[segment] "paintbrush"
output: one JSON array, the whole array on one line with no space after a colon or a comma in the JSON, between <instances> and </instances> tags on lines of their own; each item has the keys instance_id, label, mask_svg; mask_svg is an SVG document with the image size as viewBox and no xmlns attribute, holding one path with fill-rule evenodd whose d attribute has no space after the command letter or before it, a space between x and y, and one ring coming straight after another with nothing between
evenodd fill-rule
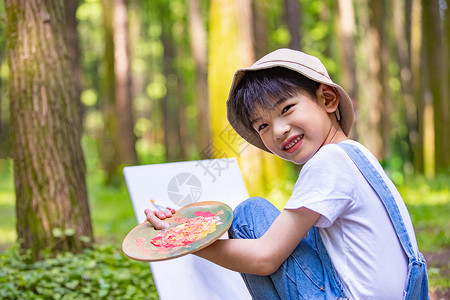
<instances>
[{"instance_id":1,"label":"paintbrush","mask_svg":"<svg viewBox=\"0 0 450 300\"><path fill-rule=\"evenodd\" d=\"M165 210L169 208L167 206L152 199L150 199L151 203L159 210Z\"/></svg>"}]
</instances>

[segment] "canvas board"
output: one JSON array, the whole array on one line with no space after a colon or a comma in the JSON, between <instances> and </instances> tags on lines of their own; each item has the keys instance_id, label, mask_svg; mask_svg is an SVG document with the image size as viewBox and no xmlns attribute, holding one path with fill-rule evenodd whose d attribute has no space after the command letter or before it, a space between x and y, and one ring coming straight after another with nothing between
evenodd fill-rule
<instances>
[{"instance_id":1,"label":"canvas board","mask_svg":"<svg viewBox=\"0 0 450 300\"><path fill-rule=\"evenodd\" d=\"M237 162L235 158L215 159L125 167L123 171L138 224L143 223L145 219L144 209L148 208L155 209L151 201L152 199L173 208L178 209L186 205L202 201L217 201L225 203L234 209L239 203L248 198L248 193ZM197 299L201 300L224 299L252 299L241 276L237 273L226 269L191 254L166 261L151 262L150 265L160 299Z\"/></svg>"}]
</instances>

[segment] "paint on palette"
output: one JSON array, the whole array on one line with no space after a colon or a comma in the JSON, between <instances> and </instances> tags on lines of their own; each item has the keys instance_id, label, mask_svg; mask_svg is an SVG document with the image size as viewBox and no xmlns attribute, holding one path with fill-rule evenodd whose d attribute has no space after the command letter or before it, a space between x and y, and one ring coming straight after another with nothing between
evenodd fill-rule
<instances>
[{"instance_id":1,"label":"paint on palette","mask_svg":"<svg viewBox=\"0 0 450 300\"><path fill-rule=\"evenodd\" d=\"M222 209L216 215L206 211L200 211L193 213L198 217L194 218L186 218L182 217L174 219L174 221L181 224L166 230L161 230L154 238L150 240L150 243L156 247L164 249L170 249L180 247L187 246L204 237L208 234L214 232L216 229L216 225L221 225L220 215L224 213Z\"/></svg>"}]
</instances>

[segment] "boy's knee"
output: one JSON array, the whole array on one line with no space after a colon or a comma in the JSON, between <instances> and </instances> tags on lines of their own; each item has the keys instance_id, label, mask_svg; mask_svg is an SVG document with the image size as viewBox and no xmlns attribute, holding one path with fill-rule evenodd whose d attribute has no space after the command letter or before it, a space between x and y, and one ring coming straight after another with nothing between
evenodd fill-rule
<instances>
[{"instance_id":1,"label":"boy's knee","mask_svg":"<svg viewBox=\"0 0 450 300\"><path fill-rule=\"evenodd\" d=\"M267 200L261 197L252 197L245 200L238 205L233 211L235 216L238 215L247 215L251 212L257 210L264 209L267 205L271 205L271 203Z\"/></svg>"},{"instance_id":2,"label":"boy's knee","mask_svg":"<svg viewBox=\"0 0 450 300\"><path fill-rule=\"evenodd\" d=\"M259 238L268 229L279 213L275 206L265 199L260 197L252 197L239 204L234 210L234 216L232 224L229 231L231 238Z\"/></svg>"}]
</instances>

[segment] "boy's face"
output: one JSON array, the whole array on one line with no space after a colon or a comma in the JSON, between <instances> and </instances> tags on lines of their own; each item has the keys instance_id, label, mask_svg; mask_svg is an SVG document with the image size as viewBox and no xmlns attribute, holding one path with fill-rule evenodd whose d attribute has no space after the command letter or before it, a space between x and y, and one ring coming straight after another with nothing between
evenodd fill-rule
<instances>
[{"instance_id":1,"label":"boy's face","mask_svg":"<svg viewBox=\"0 0 450 300\"><path fill-rule=\"evenodd\" d=\"M253 127L258 133L266 147L274 154L286 160L291 161L296 164L304 164L324 145L330 143L337 143L347 138L340 129L334 115L335 110L339 101L339 97L333 101L333 95L334 89L325 85L321 85L318 90L316 96L317 100L305 93L300 93L293 97L286 99L281 99L275 100L275 104L271 110L256 107L252 120Z\"/></svg>"}]
</instances>

